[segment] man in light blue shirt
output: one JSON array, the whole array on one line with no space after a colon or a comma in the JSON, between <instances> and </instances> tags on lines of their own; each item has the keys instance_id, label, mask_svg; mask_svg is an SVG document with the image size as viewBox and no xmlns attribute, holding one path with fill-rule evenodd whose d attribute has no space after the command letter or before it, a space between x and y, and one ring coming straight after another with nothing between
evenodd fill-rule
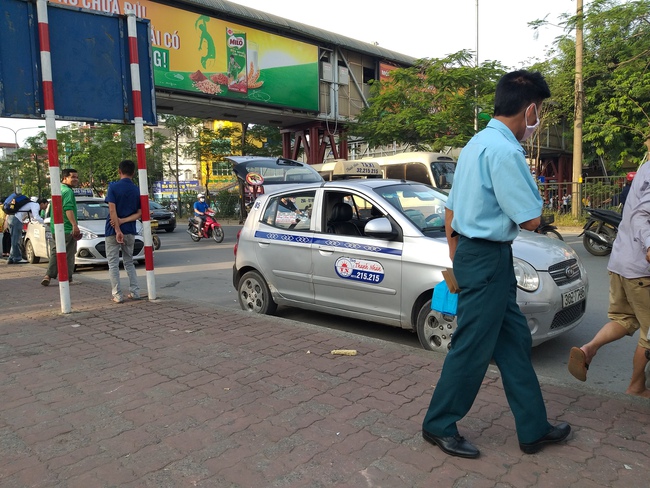
<instances>
[{"instance_id":1,"label":"man in light blue shirt","mask_svg":"<svg viewBox=\"0 0 650 488\"><path fill-rule=\"evenodd\" d=\"M488 124L487 128L476 135L464 148L455 173L454 184L445 207L453 211L453 219L451 227L459 234L472 239L477 238L498 242L512 242L519 233L520 224L540 217L543 203L526 161L524 150L511 130L499 118L494 118Z\"/></svg>"},{"instance_id":2,"label":"man in light blue shirt","mask_svg":"<svg viewBox=\"0 0 650 488\"><path fill-rule=\"evenodd\" d=\"M445 224L454 273L459 286L457 328L423 423L422 437L451 455L468 458L479 457L479 450L459 434L456 423L465 416L472 406L491 360L495 361L501 373L505 392L514 417L521 450L528 454L538 452L544 445L563 441L570 434L570 426L565 423L554 426L549 423L539 383L531 362L532 339L526 320L516 302L516 286L511 245L520 229L535 230L540 224L542 201L525 159L524 151L520 143L531 135L539 124L538 112L544 99L550 97L550 91L541 74L521 70L506 74L498 83L495 96L494 117L485 129L474 136L460 154L451 191L446 206Z\"/></svg>"},{"instance_id":3,"label":"man in light blue shirt","mask_svg":"<svg viewBox=\"0 0 650 488\"><path fill-rule=\"evenodd\" d=\"M586 381L587 369L600 347L640 330L640 335L633 359L632 379L625 393L650 399L650 390L646 388L645 370L650 358L650 339L649 335L650 323L650 162L646 162L639 169L634 177L627 196L621 221L608 264L610 282L609 293L608 323L603 326L590 342L580 348L576 347L571 349L568 367L571 374L581 381Z\"/></svg>"}]
</instances>

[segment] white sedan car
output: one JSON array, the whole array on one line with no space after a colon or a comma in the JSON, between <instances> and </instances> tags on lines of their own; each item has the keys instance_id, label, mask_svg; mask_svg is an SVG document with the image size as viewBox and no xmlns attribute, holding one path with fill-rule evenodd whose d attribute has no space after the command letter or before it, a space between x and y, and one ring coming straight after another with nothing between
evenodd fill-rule
<instances>
[{"instance_id":1,"label":"white sedan car","mask_svg":"<svg viewBox=\"0 0 650 488\"><path fill-rule=\"evenodd\" d=\"M105 245L105 225L108 212L108 205L102 198L77 196L77 218L79 227L82 233L82 237L77 244L77 253L75 259L75 267L102 265L107 265ZM49 246L48 241L53 238L50 229L50 218L46 217L44 225L34 221L28 223L24 243L26 259L31 263L37 263L42 259L49 259ZM137 235L134 248L134 262L144 262L144 240L141 235ZM139 220L136 224L141 234L141 225ZM49 216L49 205L45 214Z\"/></svg>"},{"instance_id":2,"label":"white sedan car","mask_svg":"<svg viewBox=\"0 0 650 488\"><path fill-rule=\"evenodd\" d=\"M401 180L370 179L337 181L287 186L261 195L254 203L236 243L233 280L242 310L271 315L279 305L298 307L410 329L416 331L423 348L447 353L456 325L455 317L439 313L431 308L433 287L443 279L442 271L451 266L444 230L444 207L447 195L422 184ZM518 287L517 301L528 322L534 346L578 326L585 314L588 285L586 273L576 253L562 241L527 231L522 231L513 243L514 267Z\"/></svg>"}]
</instances>

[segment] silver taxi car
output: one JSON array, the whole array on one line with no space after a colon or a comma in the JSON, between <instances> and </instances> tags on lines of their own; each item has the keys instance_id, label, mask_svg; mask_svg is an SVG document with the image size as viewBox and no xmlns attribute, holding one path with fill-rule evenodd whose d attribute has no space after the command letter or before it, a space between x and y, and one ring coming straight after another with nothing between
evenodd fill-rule
<instances>
[{"instance_id":1,"label":"silver taxi car","mask_svg":"<svg viewBox=\"0 0 650 488\"><path fill-rule=\"evenodd\" d=\"M456 325L455 317L442 314L431 309L433 287L443 279L442 271L451 266L444 230L444 206L447 195L426 185L401 180L370 180L346 180L286 187L262 195L255 201L239 235L235 250L233 281L241 308L256 313L273 314L278 305L291 306L395 326L416 331L423 348L447 353ZM517 300L527 319L535 346L577 326L585 313L588 282L585 270L576 253L562 241L522 230L513 244L514 268L518 286Z\"/></svg>"},{"instance_id":2,"label":"silver taxi car","mask_svg":"<svg viewBox=\"0 0 650 488\"><path fill-rule=\"evenodd\" d=\"M108 205L103 198L81 196L77 196L77 218L82 237L77 244L77 253L75 259L75 267L103 265L108 265L105 248L105 225L108 212ZM26 259L31 263L38 263L42 259L49 259L49 242L52 238L50 227L50 218L46 216L44 225L34 221L28 223L24 243ZM143 263L145 259L144 250L144 240L141 235L136 235L134 250L134 261ZM50 208L48 204L45 215L49 215ZM141 224L137 220L136 224L141 230Z\"/></svg>"}]
</instances>

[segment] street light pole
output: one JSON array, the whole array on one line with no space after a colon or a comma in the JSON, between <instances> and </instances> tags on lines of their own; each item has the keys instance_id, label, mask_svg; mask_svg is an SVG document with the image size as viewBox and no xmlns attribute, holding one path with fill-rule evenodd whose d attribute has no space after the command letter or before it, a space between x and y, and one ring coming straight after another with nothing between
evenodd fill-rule
<instances>
[{"instance_id":1,"label":"street light pole","mask_svg":"<svg viewBox=\"0 0 650 488\"><path fill-rule=\"evenodd\" d=\"M475 62L475 66L477 70L476 76L478 76L479 60L479 0L476 0L476 45ZM478 88L475 83L475 91L474 124L474 130L476 134L478 131L478 117L479 113L478 96Z\"/></svg>"},{"instance_id":2,"label":"street light pole","mask_svg":"<svg viewBox=\"0 0 650 488\"><path fill-rule=\"evenodd\" d=\"M575 105L573 145L572 198L572 216L577 219L580 214L582 205L579 193L579 184L582 178L582 157L583 115L584 91L582 74L583 62L583 25L584 21L583 12L583 0L577 0L576 23L576 42L575 47L576 51L575 62Z\"/></svg>"}]
</instances>

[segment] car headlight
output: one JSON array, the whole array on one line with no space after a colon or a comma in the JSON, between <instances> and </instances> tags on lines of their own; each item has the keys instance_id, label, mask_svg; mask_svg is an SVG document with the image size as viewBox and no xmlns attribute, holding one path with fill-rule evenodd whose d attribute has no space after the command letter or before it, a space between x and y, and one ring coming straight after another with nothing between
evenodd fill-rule
<instances>
[{"instance_id":1,"label":"car headlight","mask_svg":"<svg viewBox=\"0 0 650 488\"><path fill-rule=\"evenodd\" d=\"M513 260L513 265L518 288L528 292L533 292L537 290L539 286L539 276L536 270L527 262L515 257Z\"/></svg>"},{"instance_id":2,"label":"car headlight","mask_svg":"<svg viewBox=\"0 0 650 488\"><path fill-rule=\"evenodd\" d=\"M81 238L84 239L88 240L92 239L96 239L98 236L94 233L88 230L84 229L80 229L81 234Z\"/></svg>"}]
</instances>

